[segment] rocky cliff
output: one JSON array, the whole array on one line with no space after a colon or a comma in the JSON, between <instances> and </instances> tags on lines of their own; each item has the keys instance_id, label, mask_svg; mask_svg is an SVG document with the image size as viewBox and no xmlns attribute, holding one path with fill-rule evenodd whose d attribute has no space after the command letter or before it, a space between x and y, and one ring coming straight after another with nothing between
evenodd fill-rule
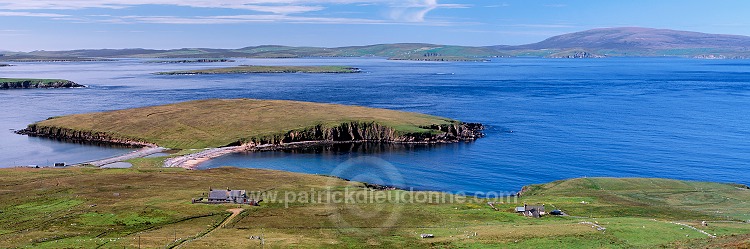
<instances>
[{"instance_id":1,"label":"rocky cliff","mask_svg":"<svg viewBox=\"0 0 750 249\"><path fill-rule=\"evenodd\" d=\"M254 137L228 145L236 145L249 144L253 146L263 146L267 149L284 148L288 145L304 147L306 142L325 143L366 142L399 143L418 143L422 144L441 143L450 143L462 141L473 141L485 135L481 132L484 128L482 124L474 123L463 123L457 122L449 124L421 127L426 130L410 133L398 132L393 128L373 122L350 122L331 127L319 125L310 128L290 131L283 134ZM154 145L148 141L136 138L127 138L101 132L89 131L80 131L72 129L31 124L25 129L16 131L16 133L25 135L78 141L97 142L104 142L140 146Z\"/></svg>"},{"instance_id":2,"label":"rocky cliff","mask_svg":"<svg viewBox=\"0 0 750 249\"><path fill-rule=\"evenodd\" d=\"M306 129L290 131L282 135L276 135L253 138L248 142L259 145L270 144L282 144L311 141L334 142L360 142L364 141L373 142L406 143L449 143L461 141L471 141L483 136L483 125L474 123L456 123L441 125L434 125L422 128L429 131L407 133L401 132L397 132L391 127L386 126L373 122L350 122L331 127L326 127L319 125Z\"/></svg>"},{"instance_id":3,"label":"rocky cliff","mask_svg":"<svg viewBox=\"0 0 750 249\"><path fill-rule=\"evenodd\" d=\"M71 81L65 80L50 80L28 79L0 79L0 89L18 89L41 88L65 88L86 87L84 86Z\"/></svg>"},{"instance_id":4,"label":"rocky cliff","mask_svg":"<svg viewBox=\"0 0 750 249\"><path fill-rule=\"evenodd\" d=\"M118 137L101 132L86 131L82 131L66 128L46 126L42 126L35 124L31 124L25 129L14 131L18 134L31 136L52 138L75 141L88 142L96 142L120 144L135 146L152 146L153 144L137 139L130 139Z\"/></svg>"}]
</instances>

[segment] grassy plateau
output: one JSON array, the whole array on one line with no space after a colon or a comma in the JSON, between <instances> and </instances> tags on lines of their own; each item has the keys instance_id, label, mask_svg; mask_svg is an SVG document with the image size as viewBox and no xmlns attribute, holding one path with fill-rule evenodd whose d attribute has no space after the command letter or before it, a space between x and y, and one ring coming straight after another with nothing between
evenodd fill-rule
<instances>
[{"instance_id":1,"label":"grassy plateau","mask_svg":"<svg viewBox=\"0 0 750 249\"><path fill-rule=\"evenodd\" d=\"M294 130L303 130L318 126L325 127L332 127L351 122L374 123L391 128L397 134L431 134L437 131L423 127L456 123L456 120L422 114L364 107L292 101L241 99L211 99L158 106L56 117L33 124L37 127L56 127L84 133L103 133L118 139L148 142L175 149L219 147L256 138L278 136Z\"/></svg>"},{"instance_id":2,"label":"grassy plateau","mask_svg":"<svg viewBox=\"0 0 750 249\"><path fill-rule=\"evenodd\" d=\"M461 201L447 201L452 195L441 193L366 189L363 184L329 177L258 169L221 168L201 171L157 167L163 158L132 159L132 169L103 169L81 168L51 169L0 169L0 243L1 247L68 248L186 248L343 248L391 248L396 247L419 248L668 248L722 247L745 248L750 245L750 224L747 225L750 190L736 185L656 179L626 179L596 178L574 179L529 187L519 199L503 198L496 211L485 203L489 200L467 197ZM191 198L201 197L210 187L241 189L265 193L260 207L243 206L244 211L230 220L228 209L239 208L232 204L219 205L191 204ZM436 196L428 201L372 203L367 201L335 204L301 200L298 193L307 193L325 189L339 195L367 193L379 193L390 196L419 193ZM545 216L540 219L526 218L511 211L524 203L544 203L549 209L560 208L571 216L562 217ZM713 239L695 230L672 222L694 226L718 237ZM425 233L434 234L435 238L422 239L419 235ZM605 227L604 231L594 229L593 223ZM709 220L709 226L700 226L702 220Z\"/></svg>"},{"instance_id":3,"label":"grassy plateau","mask_svg":"<svg viewBox=\"0 0 750 249\"><path fill-rule=\"evenodd\" d=\"M187 60L162 60L148 61L144 63L168 64L174 64L193 63L207 63L228 62L235 62L234 60L228 59L189 59L191 60L185 59Z\"/></svg>"},{"instance_id":4,"label":"grassy plateau","mask_svg":"<svg viewBox=\"0 0 750 249\"><path fill-rule=\"evenodd\" d=\"M266 73L357 73L361 71L356 68L345 66L254 66L246 65L244 66L209 69L166 72L161 72L155 73L161 75L178 75L201 74L243 74Z\"/></svg>"}]
</instances>

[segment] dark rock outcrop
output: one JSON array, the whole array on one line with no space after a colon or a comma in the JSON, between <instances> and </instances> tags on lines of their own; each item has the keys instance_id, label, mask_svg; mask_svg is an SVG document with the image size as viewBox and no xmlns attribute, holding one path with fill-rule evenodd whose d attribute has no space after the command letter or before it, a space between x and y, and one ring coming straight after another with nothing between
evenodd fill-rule
<instances>
[{"instance_id":1,"label":"dark rock outcrop","mask_svg":"<svg viewBox=\"0 0 750 249\"><path fill-rule=\"evenodd\" d=\"M31 136L52 138L80 142L94 142L107 143L120 144L134 146L149 146L154 145L149 143L135 139L127 139L114 137L108 134L101 132L82 131L66 128L43 126L39 126L35 124L31 124L25 129L14 131L18 134Z\"/></svg>"},{"instance_id":2,"label":"dark rock outcrop","mask_svg":"<svg viewBox=\"0 0 750 249\"><path fill-rule=\"evenodd\" d=\"M250 138L246 141L239 141L229 145L252 144L256 150L272 150L312 146L323 143L341 143L364 142L391 143L426 144L453 143L463 141L472 141L485 136L482 132L484 128L482 124L454 122L455 123L422 127L425 131L406 133L397 131L390 127L373 122L350 122L331 127L319 125L307 129L295 130L278 135L263 136ZM102 132L82 131L67 128L44 126L32 124L25 129L16 131L18 134L76 141L96 142L122 144L136 146L145 146L154 145L146 141L121 137Z\"/></svg>"},{"instance_id":3,"label":"dark rock outcrop","mask_svg":"<svg viewBox=\"0 0 750 249\"><path fill-rule=\"evenodd\" d=\"M561 58L574 59L595 58L602 58L606 57L606 56L593 53L588 51L582 50L567 50L569 51L564 51L546 56L546 58Z\"/></svg>"},{"instance_id":4,"label":"dark rock outcrop","mask_svg":"<svg viewBox=\"0 0 750 249\"><path fill-rule=\"evenodd\" d=\"M19 89L42 88L67 88L86 87L84 86L71 81L65 80L45 80L23 79L17 80L8 80L4 81L0 80L0 89Z\"/></svg>"},{"instance_id":5,"label":"dark rock outcrop","mask_svg":"<svg viewBox=\"0 0 750 249\"><path fill-rule=\"evenodd\" d=\"M280 144L304 142L310 141L333 142L378 142L401 143L449 143L463 141L472 141L485 135L481 132L484 128L481 124L471 123L456 123L441 125L434 125L422 128L429 131L408 133L398 132L393 128L373 122L351 122L332 127L325 127L321 125L306 129L290 131L283 135L278 135L255 138L247 141L258 145L271 144Z\"/></svg>"}]
</instances>

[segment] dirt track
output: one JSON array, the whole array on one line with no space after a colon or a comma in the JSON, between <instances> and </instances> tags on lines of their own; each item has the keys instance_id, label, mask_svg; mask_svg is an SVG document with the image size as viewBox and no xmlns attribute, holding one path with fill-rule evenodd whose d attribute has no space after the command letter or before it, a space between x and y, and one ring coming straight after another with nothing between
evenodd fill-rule
<instances>
[{"instance_id":1,"label":"dirt track","mask_svg":"<svg viewBox=\"0 0 750 249\"><path fill-rule=\"evenodd\" d=\"M235 208L234 209L230 209L226 210L233 213L232 214L224 220L220 225L216 227L199 237L183 241L183 242L173 247L174 248L178 248L183 245L195 240L198 240L204 237L208 236L216 230L223 227L230 222L244 210L243 208Z\"/></svg>"}]
</instances>

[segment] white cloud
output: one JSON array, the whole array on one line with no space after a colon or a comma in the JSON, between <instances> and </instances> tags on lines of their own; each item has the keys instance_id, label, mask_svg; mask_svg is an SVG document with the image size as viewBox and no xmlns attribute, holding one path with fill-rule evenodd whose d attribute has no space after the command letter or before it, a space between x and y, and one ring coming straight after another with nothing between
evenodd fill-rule
<instances>
[{"instance_id":1,"label":"white cloud","mask_svg":"<svg viewBox=\"0 0 750 249\"><path fill-rule=\"evenodd\" d=\"M276 7L269 10L275 11L282 7L294 7L299 8L304 7L315 10L321 7L309 6L311 4L342 4L372 2L363 0L314 0L310 1L296 0L25 0L21 1L15 0L0 0L0 9L13 10L44 9L70 9L103 8L118 9L142 5L165 5L180 6L202 8L215 8L242 9L263 11L270 7Z\"/></svg>"},{"instance_id":2,"label":"white cloud","mask_svg":"<svg viewBox=\"0 0 750 249\"><path fill-rule=\"evenodd\" d=\"M88 22L131 23L136 22L186 24L201 23L231 23L279 21L286 22L311 23L411 23L425 23L425 18L428 13L438 8L465 8L469 6L458 4L441 4L436 0L20 0L0 0L0 10L72 10L96 8L103 9L121 9L146 5L161 5L200 8L213 8L247 10L257 12L252 15L236 16L231 18L211 17L171 16L156 16L122 17L103 15L88 15ZM388 19L383 20L348 18L299 16L299 14L321 11L332 5L381 6L388 9ZM0 12L0 16L28 16L57 18L68 17L64 15L45 13L19 12ZM445 25L447 22L432 22L436 25Z\"/></svg>"},{"instance_id":3,"label":"white cloud","mask_svg":"<svg viewBox=\"0 0 750 249\"><path fill-rule=\"evenodd\" d=\"M12 16L15 17L67 17L68 15L57 14L51 13L45 13L25 12L4 11L0 11L0 16L4 16L8 17Z\"/></svg>"},{"instance_id":4,"label":"white cloud","mask_svg":"<svg viewBox=\"0 0 750 249\"><path fill-rule=\"evenodd\" d=\"M507 25L499 25L497 26L510 27L533 28L576 28L578 27L573 25L567 24L509 24Z\"/></svg>"},{"instance_id":5,"label":"white cloud","mask_svg":"<svg viewBox=\"0 0 750 249\"><path fill-rule=\"evenodd\" d=\"M165 5L189 7L200 8L213 8L236 9L282 14L301 13L321 10L325 8L318 6L312 6L307 3L316 3L317 1L308 2L304 1L280 0L26 0L22 1L14 0L0 0L0 9L11 10L30 10L47 9L68 10L92 8L119 9L143 5Z\"/></svg>"},{"instance_id":6,"label":"white cloud","mask_svg":"<svg viewBox=\"0 0 750 249\"><path fill-rule=\"evenodd\" d=\"M249 23L283 22L290 23L318 23L341 24L393 24L382 20L350 18L305 17L299 17L284 15L275 15L242 15L220 16L201 16L189 17L167 16L124 16L109 20L105 20L105 22L120 23L144 23L167 24L226 24Z\"/></svg>"},{"instance_id":7,"label":"white cloud","mask_svg":"<svg viewBox=\"0 0 750 249\"><path fill-rule=\"evenodd\" d=\"M438 8L467 8L467 5L455 4L440 4L435 0L408 0L400 5L393 6L393 8L389 14L390 18L394 20L400 21L411 22L425 22L425 16L431 11Z\"/></svg>"},{"instance_id":8,"label":"white cloud","mask_svg":"<svg viewBox=\"0 0 750 249\"><path fill-rule=\"evenodd\" d=\"M497 4L484 6L484 7L489 8L499 8L510 7L511 5L507 3L500 3L502 4Z\"/></svg>"}]
</instances>

